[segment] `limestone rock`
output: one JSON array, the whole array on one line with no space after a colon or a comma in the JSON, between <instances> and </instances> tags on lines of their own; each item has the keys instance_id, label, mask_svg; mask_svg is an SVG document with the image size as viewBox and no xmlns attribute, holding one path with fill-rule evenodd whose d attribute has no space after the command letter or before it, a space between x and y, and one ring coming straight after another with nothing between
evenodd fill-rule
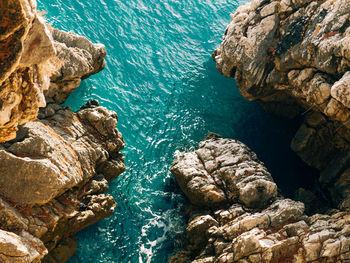
<instances>
[{"instance_id":1,"label":"limestone rock","mask_svg":"<svg viewBox=\"0 0 350 263\"><path fill-rule=\"evenodd\" d=\"M331 169L326 167L333 164L340 155L346 155L350 150L350 73L350 57L348 52L350 40L350 24L349 20L350 2L345 0L328 0L324 1L310 0L293 1L289 0L254 1L238 8L236 12L230 16L232 20L225 32L221 45L213 54L218 70L227 77L234 77L243 96L249 100L256 100L268 111L287 117L292 118L299 115L305 120L291 144L293 150L308 164L315 167L323 172ZM322 116L323 122L309 122L315 115ZM328 185L322 185L325 190L329 192L335 191ZM350 166L348 162L342 167L343 171ZM340 205L341 200L332 200Z\"/></svg>"},{"instance_id":2,"label":"limestone rock","mask_svg":"<svg viewBox=\"0 0 350 263\"><path fill-rule=\"evenodd\" d=\"M53 28L52 33L57 54L56 58L57 62L57 66L51 78L51 83L49 89L45 91L45 97L48 103L55 103L59 104L64 102L68 97L80 84L81 80L86 78L93 74L95 74L102 70L105 66L106 49L104 45L91 43L87 38L78 35L73 32L66 32Z\"/></svg>"},{"instance_id":3,"label":"limestone rock","mask_svg":"<svg viewBox=\"0 0 350 263\"><path fill-rule=\"evenodd\" d=\"M93 102L84 107L76 113L72 112L69 108L51 104L40 112L40 120L27 123L20 127L16 139L0 145L0 186L1 190L0 207L0 229L15 232L25 231L37 238L44 244L43 248L53 252L48 255L48 260L64 258L61 251L68 251L64 244L74 237L75 233L92 224L112 214L116 203L110 195L103 194L108 188L108 181L113 179L125 170L123 156L118 152L125 146L122 136L116 128L118 116L105 108L99 106L97 102ZM103 171L107 171L106 177Z\"/></svg>"},{"instance_id":4,"label":"limestone rock","mask_svg":"<svg viewBox=\"0 0 350 263\"><path fill-rule=\"evenodd\" d=\"M55 51L50 33L42 18L37 14L35 1L27 0L16 0L2 1L0 11L0 86L0 143L14 138L16 135L17 126L26 122L34 120L37 115L39 107L45 106L45 100L43 95L43 91L48 88L50 71L47 70L48 60L55 56Z\"/></svg>"},{"instance_id":5,"label":"limestone rock","mask_svg":"<svg viewBox=\"0 0 350 263\"><path fill-rule=\"evenodd\" d=\"M277 195L277 188L270 174L256 156L249 148L240 142L232 140L219 138L210 138L200 143L197 151L183 154L176 159L173 164L171 170L180 186L183 191L193 204L201 206L216 207L221 204L226 204L234 201L238 201L248 207L255 208L263 207L269 202L274 200Z\"/></svg>"},{"instance_id":6,"label":"limestone rock","mask_svg":"<svg viewBox=\"0 0 350 263\"><path fill-rule=\"evenodd\" d=\"M220 263L259 263L288 262L295 263L318 262L347 262L350 254L350 213L333 210L326 214L316 214L308 217L304 212L304 204L293 200L284 198L273 193L270 197L270 202L261 202L257 208L251 209L250 204L255 202L243 202L238 198L226 199L226 202L219 207L215 204L210 206L211 210L196 210L195 216L191 218L187 226L188 246L173 256L169 262L188 262L197 263L201 262ZM186 195L192 194L208 195L200 198L201 199L188 197L193 205L208 206L211 195L210 191L200 191L207 188L205 184L212 185L211 180L203 180L199 188L192 189L193 184L183 182L197 176L213 174L222 167L230 167L231 171L224 179L217 175L216 182L225 192L229 192L229 182L235 185L238 192L241 187L246 187L240 182L244 179L253 183L258 190L260 184L254 184L258 181L255 176L276 186L261 162L257 158L246 146L234 140L211 137L200 143L196 155L201 156L196 159L194 155L182 154L174 163L172 170L176 178L180 177L179 184ZM251 171L251 173L240 173L243 163L246 171ZM344 178L348 178L348 171L344 171ZM250 197L255 201L256 195L251 193ZM202 168L198 164L198 158L202 161ZM202 169L208 169L208 174L203 173ZM266 172L262 176L262 170ZM235 177L239 176L239 180ZM203 203L199 203L200 199Z\"/></svg>"},{"instance_id":7,"label":"limestone rock","mask_svg":"<svg viewBox=\"0 0 350 263\"><path fill-rule=\"evenodd\" d=\"M95 101L87 103L76 114L68 108L51 103L39 113L39 109L46 106L45 93L49 102L62 103L78 84L82 80L104 68L106 51L102 44L93 44L84 37L51 28L37 12L36 0L0 0L0 231L0 262L65 262L74 253L76 246L75 233L92 224L112 214L116 204L112 196L103 193L108 190L108 183L125 170L123 155L119 152L124 146L123 138L116 128L118 115L102 107ZM39 114L40 120L36 120Z\"/></svg>"},{"instance_id":8,"label":"limestone rock","mask_svg":"<svg viewBox=\"0 0 350 263\"><path fill-rule=\"evenodd\" d=\"M42 17L37 13L35 0L12 0L8 1L0 0L0 6L0 123L0 143L13 139L16 135L17 126L36 119L40 107L45 107L46 101L50 103L63 103L72 91L80 85L81 80L102 70L105 65L106 48L101 44L94 44L85 38L72 32L64 32L47 25Z\"/></svg>"},{"instance_id":9,"label":"limestone rock","mask_svg":"<svg viewBox=\"0 0 350 263\"><path fill-rule=\"evenodd\" d=\"M51 120L44 120L28 123L20 127L18 140L8 144L0 150L0 184L3 196L15 202L25 204L43 204L69 189L93 177L96 164L105 163L110 157L110 153L121 150L124 144L121 136L115 128L117 121L117 115L101 107L90 109L84 109L78 112L78 116L69 110L59 109L55 115L51 116ZM94 121L89 117L94 116ZM103 143L99 140L103 139Z\"/></svg>"},{"instance_id":10,"label":"limestone rock","mask_svg":"<svg viewBox=\"0 0 350 263\"><path fill-rule=\"evenodd\" d=\"M40 240L32 236L28 233L22 232L18 235L6 231L0 230L0 261L8 263L23 263L38 262L47 254L47 250L43 244Z\"/></svg>"}]
</instances>

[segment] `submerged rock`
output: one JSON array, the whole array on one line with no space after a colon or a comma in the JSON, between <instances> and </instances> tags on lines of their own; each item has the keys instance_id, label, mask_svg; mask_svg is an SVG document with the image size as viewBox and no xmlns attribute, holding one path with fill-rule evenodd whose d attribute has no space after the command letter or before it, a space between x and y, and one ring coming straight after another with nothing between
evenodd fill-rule
<instances>
[{"instance_id":1,"label":"submerged rock","mask_svg":"<svg viewBox=\"0 0 350 263\"><path fill-rule=\"evenodd\" d=\"M176 254L169 261L173 263L225 263L238 262L242 263L279 262L348 262L350 258L350 213L333 210L326 214L316 214L308 217L304 212L304 204L284 197L277 194L277 187L267 170L248 147L235 140L211 137L200 143L197 151L180 155L174 162L171 170L185 194L196 208L192 214L186 229L188 240L188 246ZM213 203L213 195L212 191L216 191L225 202ZM246 198L241 198L241 191L245 192L249 188L248 195L242 195ZM224 193L222 198L220 190Z\"/></svg>"},{"instance_id":2,"label":"submerged rock","mask_svg":"<svg viewBox=\"0 0 350 263\"><path fill-rule=\"evenodd\" d=\"M256 100L268 111L291 118L300 115L304 121L291 143L292 149L308 164L320 170L322 175L320 183L332 198L332 201L341 207L348 203L349 182L342 175L345 170L350 167L350 104L350 57L348 52L350 41L350 24L349 20L350 2L346 0L330 0L322 1L310 0L304 1L269 0L265 1L253 1L239 8L231 17L232 21L227 28L220 47L213 54L218 70L227 77L234 77L243 96L249 100Z\"/></svg>"}]
</instances>

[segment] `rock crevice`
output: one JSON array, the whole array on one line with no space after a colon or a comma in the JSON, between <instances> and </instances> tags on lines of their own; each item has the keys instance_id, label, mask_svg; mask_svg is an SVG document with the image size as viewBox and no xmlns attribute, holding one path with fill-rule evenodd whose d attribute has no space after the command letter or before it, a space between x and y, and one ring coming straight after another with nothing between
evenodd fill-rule
<instances>
[{"instance_id":1,"label":"rock crevice","mask_svg":"<svg viewBox=\"0 0 350 263\"><path fill-rule=\"evenodd\" d=\"M293 262L297 263L312 262L347 262L350 258L350 234L349 230L350 216L349 212L330 210L325 214L306 215L304 203L285 198L277 193L277 187L267 170L250 149L238 141L216 137L211 137L199 143L199 148L194 152L184 153L178 156L172 166L171 170L184 193L189 199L192 205L189 215L189 220L186 230L188 241L186 249L180 251L171 258L169 262L178 263L224 263L235 262L246 263L269 262ZM205 175L207 169L216 176L217 188ZM223 187L229 193L236 191L233 198L228 198L220 194ZM197 153L202 156L201 161L197 157ZM221 198L227 198L223 203Z\"/></svg>"},{"instance_id":2,"label":"rock crevice","mask_svg":"<svg viewBox=\"0 0 350 263\"><path fill-rule=\"evenodd\" d=\"M101 44L94 44L84 37L71 32L64 32L47 25L43 17L37 12L36 0L0 0L0 262L66 262L74 252L77 245L75 233L113 213L116 204L112 196L104 193L108 190L108 182L114 179L125 170L124 159L120 152L125 145L122 136L116 128L118 120L117 114L100 106L97 101L91 101L74 114L69 108L60 106L80 83L85 78L102 70L105 65L106 48Z\"/></svg>"},{"instance_id":3,"label":"rock crevice","mask_svg":"<svg viewBox=\"0 0 350 263\"><path fill-rule=\"evenodd\" d=\"M350 40L350 3L345 0L331 0L323 1L309 0L305 1L273 0L264 1L260 0L254 1L240 7L231 16L231 22L226 29L223 41L213 55L218 71L228 77L234 77L243 96L249 100L257 100L267 111L291 118L298 116L302 118L303 122L291 143L292 149L309 165L319 169L324 179L320 181L323 188L330 196L335 205L341 208L346 208L349 204L348 187L337 187L341 185L349 185L342 173L350 166L348 155L350 151L350 84L349 80L350 64L349 48ZM325 181L333 181L333 185L326 184ZM333 168L336 167L338 174Z\"/></svg>"}]
</instances>

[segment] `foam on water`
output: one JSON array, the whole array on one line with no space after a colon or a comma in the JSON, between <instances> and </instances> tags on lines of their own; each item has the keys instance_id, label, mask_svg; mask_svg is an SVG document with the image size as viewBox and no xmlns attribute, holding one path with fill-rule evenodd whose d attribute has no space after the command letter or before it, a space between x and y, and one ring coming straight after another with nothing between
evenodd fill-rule
<instances>
[{"instance_id":1,"label":"foam on water","mask_svg":"<svg viewBox=\"0 0 350 263\"><path fill-rule=\"evenodd\" d=\"M225 27L229 22L229 16L243 1L227 0L64 0L39 0L39 9L48 11L47 18L52 25L63 30L72 30L94 41L105 44L108 52L106 69L83 82L65 103L75 110L90 99L98 99L102 105L117 112L119 116L118 128L123 133L126 144L125 155L127 171L111 184L109 192L118 202L114 215L79 233L79 244L77 252L69 262L140 262L144 263L155 262L164 263L181 245L181 238L185 224L183 207L186 202L169 171L175 152L191 150L210 131L241 140L253 149L269 168L279 185L288 195L300 184L303 166L287 146L296 129L285 122L265 114L258 105L246 101L240 96L233 79L226 79L218 73L210 55L221 40Z\"/></svg>"}]
</instances>

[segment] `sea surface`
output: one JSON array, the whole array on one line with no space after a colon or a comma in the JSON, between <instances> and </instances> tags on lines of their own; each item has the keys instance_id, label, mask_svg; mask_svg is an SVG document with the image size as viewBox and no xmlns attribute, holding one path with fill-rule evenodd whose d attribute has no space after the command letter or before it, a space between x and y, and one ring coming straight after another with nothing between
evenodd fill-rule
<instances>
[{"instance_id":1,"label":"sea surface","mask_svg":"<svg viewBox=\"0 0 350 263\"><path fill-rule=\"evenodd\" d=\"M179 151L193 150L210 130L223 136L241 140L254 150L270 170L284 194L291 196L296 188L304 183L303 179L306 169L301 162L289 148L289 143L297 128L288 121L283 121L267 114L255 102L249 102L242 98L233 79L224 78L216 70L211 54L221 41L226 26L230 21L229 14L246 1L230 0L39 0L39 10L47 11L46 18L53 26L67 31L72 30L96 42L105 44L108 52L106 68L102 72L83 81L81 86L72 94L65 104L76 110L90 99L98 99L102 105L117 112L119 116L118 128L123 134L126 144L124 152L127 169L125 173L111 183L109 193L113 195L118 204L114 215L79 233L79 244L77 252L69 262L100 263L114 262L165 263L181 245L185 225L184 206L186 202L169 171L174 155Z\"/></svg>"}]
</instances>

